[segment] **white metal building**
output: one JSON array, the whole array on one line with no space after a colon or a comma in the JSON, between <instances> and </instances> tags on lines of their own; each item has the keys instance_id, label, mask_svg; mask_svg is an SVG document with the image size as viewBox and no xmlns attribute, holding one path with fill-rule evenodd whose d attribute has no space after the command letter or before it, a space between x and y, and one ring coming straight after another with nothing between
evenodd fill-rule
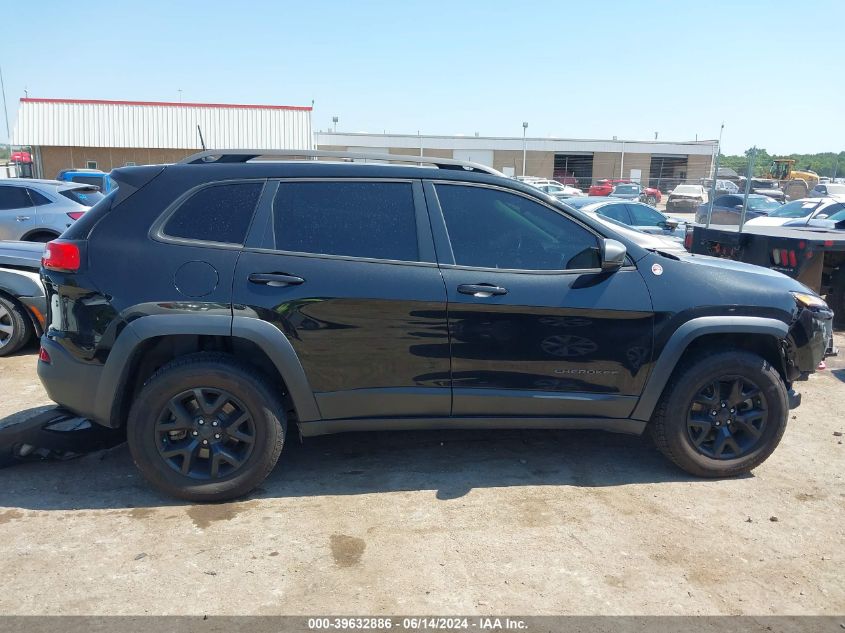
<instances>
[{"instance_id":1,"label":"white metal building","mask_svg":"<svg viewBox=\"0 0 845 633\"><path fill-rule=\"evenodd\" d=\"M320 149L407 154L468 160L491 166L509 175L526 175L574 181L583 186L600 179L611 178L625 179L654 185L682 181L694 181L711 176L717 141L644 141L640 140L500 137L347 133L318 132L315 136L315 145Z\"/></svg>"},{"instance_id":2,"label":"white metal building","mask_svg":"<svg viewBox=\"0 0 845 633\"><path fill-rule=\"evenodd\" d=\"M36 176L54 177L61 168L97 168L107 171L124 165L172 162L201 149L200 132L208 148L312 149L311 106L299 106L153 102L25 98L21 100L12 138L13 145L33 147Z\"/></svg>"}]
</instances>

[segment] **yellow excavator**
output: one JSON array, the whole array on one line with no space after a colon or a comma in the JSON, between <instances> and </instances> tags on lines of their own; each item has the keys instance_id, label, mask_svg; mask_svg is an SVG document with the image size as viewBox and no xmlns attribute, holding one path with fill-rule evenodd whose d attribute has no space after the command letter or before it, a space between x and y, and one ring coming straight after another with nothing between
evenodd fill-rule
<instances>
[{"instance_id":1,"label":"yellow excavator","mask_svg":"<svg viewBox=\"0 0 845 633\"><path fill-rule=\"evenodd\" d=\"M776 181L778 186L784 193L787 199L792 200L807 197L810 190L814 188L819 182L819 176L815 172L807 170L805 171L793 169L796 161L793 159L781 158L773 160L768 173L766 177Z\"/></svg>"}]
</instances>

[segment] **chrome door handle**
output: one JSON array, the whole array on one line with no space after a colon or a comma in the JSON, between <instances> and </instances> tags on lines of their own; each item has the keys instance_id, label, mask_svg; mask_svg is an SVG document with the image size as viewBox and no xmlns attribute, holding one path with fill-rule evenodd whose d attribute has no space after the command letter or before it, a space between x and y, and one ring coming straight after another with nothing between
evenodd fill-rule
<instances>
[{"instance_id":1,"label":"chrome door handle","mask_svg":"<svg viewBox=\"0 0 845 633\"><path fill-rule=\"evenodd\" d=\"M17 216L16 219L16 221L20 222L27 221L31 219L31 216Z\"/></svg>"},{"instance_id":2,"label":"chrome door handle","mask_svg":"<svg viewBox=\"0 0 845 633\"><path fill-rule=\"evenodd\" d=\"M262 284L274 287L282 287L302 284L305 280L301 277L293 275L289 275L284 273L251 273L248 278L251 283Z\"/></svg>"},{"instance_id":3,"label":"chrome door handle","mask_svg":"<svg viewBox=\"0 0 845 633\"><path fill-rule=\"evenodd\" d=\"M459 293L471 295L478 298L487 298L496 295L503 295L507 294L507 289L490 284L482 283L480 284L465 284L459 285L457 289Z\"/></svg>"}]
</instances>

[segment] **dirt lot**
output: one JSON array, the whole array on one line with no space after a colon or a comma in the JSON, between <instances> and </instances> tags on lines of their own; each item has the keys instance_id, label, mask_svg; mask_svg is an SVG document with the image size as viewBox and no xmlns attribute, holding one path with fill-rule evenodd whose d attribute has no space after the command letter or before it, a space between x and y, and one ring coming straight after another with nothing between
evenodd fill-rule
<instances>
[{"instance_id":1,"label":"dirt lot","mask_svg":"<svg viewBox=\"0 0 845 633\"><path fill-rule=\"evenodd\" d=\"M276 470L255 496L243 502L212 506L189 506L154 494L138 476L124 446L70 462L28 464L0 471L0 614L298 614L521 613L548 614L841 614L845 609L845 491L843 475L845 415L845 357L802 385L804 403L793 415L782 444L769 461L748 477L719 481L695 480L673 468L641 438L594 433L522 432L391 433L327 437L289 443ZM0 418L49 403L35 376L36 353L32 351L0 361ZM836 337L845 352L845 336Z\"/></svg>"}]
</instances>

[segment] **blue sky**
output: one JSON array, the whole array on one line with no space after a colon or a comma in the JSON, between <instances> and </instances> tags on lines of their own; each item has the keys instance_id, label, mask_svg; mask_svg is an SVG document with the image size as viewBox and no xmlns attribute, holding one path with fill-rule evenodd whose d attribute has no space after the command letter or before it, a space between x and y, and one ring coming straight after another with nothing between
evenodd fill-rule
<instances>
[{"instance_id":1,"label":"blue sky","mask_svg":"<svg viewBox=\"0 0 845 633\"><path fill-rule=\"evenodd\" d=\"M327 129L336 114L340 131L470 134L521 136L521 121L529 121L528 136L546 137L651 139L657 131L661 140L717 138L721 121L725 121L724 151L736 154L755 144L773 153L845 150L845 75L841 66L845 1L823 0L804 5L793 2L717 0L678 1L526 2L489 0L367 1L300 0L296 2L157 0L4 2L1 63L11 125L25 88L32 97L179 101L187 101L308 105L315 100L314 129ZM5 124L0 119L0 139L6 140Z\"/></svg>"}]
</instances>

